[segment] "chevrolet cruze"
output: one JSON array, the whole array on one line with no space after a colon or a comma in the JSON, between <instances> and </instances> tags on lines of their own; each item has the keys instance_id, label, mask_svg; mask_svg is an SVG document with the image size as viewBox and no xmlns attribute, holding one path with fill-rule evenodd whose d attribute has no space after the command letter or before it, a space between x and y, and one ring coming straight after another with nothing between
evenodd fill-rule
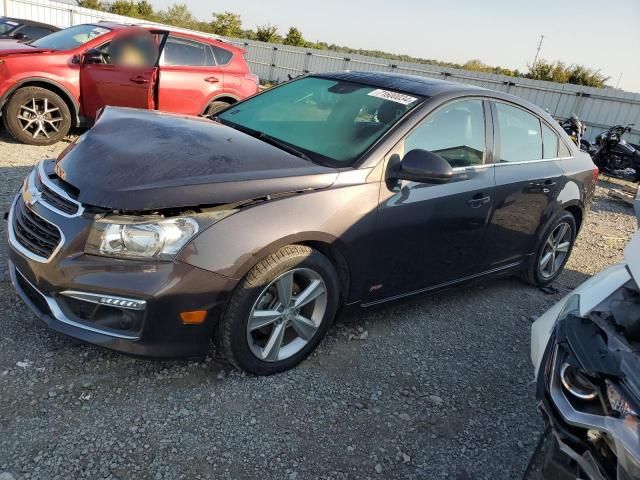
<instances>
[{"instance_id":1,"label":"chevrolet cruze","mask_svg":"<svg viewBox=\"0 0 640 480\"><path fill-rule=\"evenodd\" d=\"M341 306L370 306L412 295L435 291L490 275L518 273L535 285L547 285L560 275L590 204L598 172L587 155L579 151L552 118L540 109L510 95L484 89L406 75L344 72L303 77L231 106L212 120L124 108L106 108L91 131L80 137L56 161L44 160L33 169L13 203L8 219L11 279L21 297L50 327L69 336L126 353L143 356L204 358L212 338L222 354L246 371L261 375L283 371L299 363L317 347Z\"/></svg>"}]
</instances>

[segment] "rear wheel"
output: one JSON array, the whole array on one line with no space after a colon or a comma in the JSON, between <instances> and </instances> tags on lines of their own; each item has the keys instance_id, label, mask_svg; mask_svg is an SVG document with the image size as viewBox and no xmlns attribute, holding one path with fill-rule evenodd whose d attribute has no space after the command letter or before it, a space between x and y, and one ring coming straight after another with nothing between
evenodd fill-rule
<instances>
[{"instance_id":1,"label":"rear wheel","mask_svg":"<svg viewBox=\"0 0 640 480\"><path fill-rule=\"evenodd\" d=\"M542 236L535 253L529 261L526 272L526 280L533 285L542 287L550 285L562 272L569 258L574 244L577 231L577 227L575 219L571 213L565 211L555 219L547 228Z\"/></svg>"},{"instance_id":2,"label":"rear wheel","mask_svg":"<svg viewBox=\"0 0 640 480\"><path fill-rule=\"evenodd\" d=\"M68 106L60 96L49 90L38 87L24 87L15 92L6 105L3 114L4 124L11 135L17 140L23 143L33 145L49 145L59 142L68 134L71 126L71 114Z\"/></svg>"},{"instance_id":3,"label":"rear wheel","mask_svg":"<svg viewBox=\"0 0 640 480\"><path fill-rule=\"evenodd\" d=\"M229 107L231 104L227 102L223 101L213 101L207 108L204 114L205 117L209 118Z\"/></svg>"},{"instance_id":4,"label":"rear wheel","mask_svg":"<svg viewBox=\"0 0 640 480\"><path fill-rule=\"evenodd\" d=\"M226 311L219 324L217 338L219 348L226 357L239 368L257 375L269 375L290 369L306 358L318 345L333 321L338 305L338 281L336 272L330 261L320 253L308 247L297 245L291 245L282 248L257 264L246 276L233 293Z\"/></svg>"}]
</instances>

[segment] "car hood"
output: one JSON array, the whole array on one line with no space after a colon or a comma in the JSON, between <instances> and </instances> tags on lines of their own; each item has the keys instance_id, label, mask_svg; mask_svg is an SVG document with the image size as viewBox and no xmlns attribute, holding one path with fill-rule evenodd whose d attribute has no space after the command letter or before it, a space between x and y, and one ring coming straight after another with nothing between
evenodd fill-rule
<instances>
[{"instance_id":1,"label":"car hood","mask_svg":"<svg viewBox=\"0 0 640 480\"><path fill-rule=\"evenodd\" d=\"M37 48L27 44L18 42L18 41L10 39L0 39L0 57L10 56L11 55L34 54L41 53L50 52L53 50L49 49Z\"/></svg>"},{"instance_id":2,"label":"car hood","mask_svg":"<svg viewBox=\"0 0 640 480\"><path fill-rule=\"evenodd\" d=\"M131 211L141 211L231 203L304 190L326 188L332 185L339 173L335 169L318 165L288 153L246 134L204 118L175 115L142 110L107 107L93 128L62 153L56 164L56 174L78 190L78 200L84 204L111 209Z\"/></svg>"}]
</instances>

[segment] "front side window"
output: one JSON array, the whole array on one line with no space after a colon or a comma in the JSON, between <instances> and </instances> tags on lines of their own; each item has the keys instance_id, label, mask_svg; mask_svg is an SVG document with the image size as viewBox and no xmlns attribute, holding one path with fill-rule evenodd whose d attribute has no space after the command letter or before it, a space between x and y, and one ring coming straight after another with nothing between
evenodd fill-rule
<instances>
[{"instance_id":1,"label":"front side window","mask_svg":"<svg viewBox=\"0 0 640 480\"><path fill-rule=\"evenodd\" d=\"M454 102L446 105L428 116L406 139L404 148L405 154L414 149L422 149L438 154L450 163L452 167L464 167L482 164L484 160L485 144L485 127L483 101L479 99L473 99Z\"/></svg>"},{"instance_id":2,"label":"front side window","mask_svg":"<svg viewBox=\"0 0 640 480\"><path fill-rule=\"evenodd\" d=\"M213 59L210 51L208 51L208 45L197 42L170 36L165 45L163 55L163 64L169 66L209 66L213 65Z\"/></svg>"},{"instance_id":3,"label":"front side window","mask_svg":"<svg viewBox=\"0 0 640 480\"><path fill-rule=\"evenodd\" d=\"M37 39L52 33L51 30L42 27L30 26L28 25L19 30L19 33L24 35L28 39Z\"/></svg>"},{"instance_id":4,"label":"front side window","mask_svg":"<svg viewBox=\"0 0 640 480\"><path fill-rule=\"evenodd\" d=\"M543 146L540 119L520 108L502 103L495 103L498 117L499 162L515 162L539 160L543 158Z\"/></svg>"},{"instance_id":5,"label":"front side window","mask_svg":"<svg viewBox=\"0 0 640 480\"><path fill-rule=\"evenodd\" d=\"M110 29L97 25L85 24L72 27L56 32L41 38L31 43L32 46L39 48L44 48L56 50L70 50L78 47L96 38L109 32Z\"/></svg>"},{"instance_id":6,"label":"front side window","mask_svg":"<svg viewBox=\"0 0 640 480\"><path fill-rule=\"evenodd\" d=\"M273 89L231 107L217 117L220 122L259 137L262 133L297 149L314 161L325 164L339 166L350 166L370 147L408 112L420 104L425 98L366 85L338 80L315 77L307 77Z\"/></svg>"}]
</instances>

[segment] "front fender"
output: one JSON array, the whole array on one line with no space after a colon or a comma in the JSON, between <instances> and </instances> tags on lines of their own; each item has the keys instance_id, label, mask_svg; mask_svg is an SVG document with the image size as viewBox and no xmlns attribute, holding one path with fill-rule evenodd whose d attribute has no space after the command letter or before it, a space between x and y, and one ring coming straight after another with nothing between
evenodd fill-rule
<instances>
[{"instance_id":1,"label":"front fender","mask_svg":"<svg viewBox=\"0 0 640 480\"><path fill-rule=\"evenodd\" d=\"M318 242L339 250L347 262L351 275L351 285L361 286L369 268L373 248L370 244L370 235L374 227L378 203L379 183L367 183L296 194L275 200L267 200L242 210L207 229L197 236L180 254L178 260L234 279L241 279L258 262L284 245L295 243ZM360 293L351 291L357 297Z\"/></svg>"}]
</instances>

